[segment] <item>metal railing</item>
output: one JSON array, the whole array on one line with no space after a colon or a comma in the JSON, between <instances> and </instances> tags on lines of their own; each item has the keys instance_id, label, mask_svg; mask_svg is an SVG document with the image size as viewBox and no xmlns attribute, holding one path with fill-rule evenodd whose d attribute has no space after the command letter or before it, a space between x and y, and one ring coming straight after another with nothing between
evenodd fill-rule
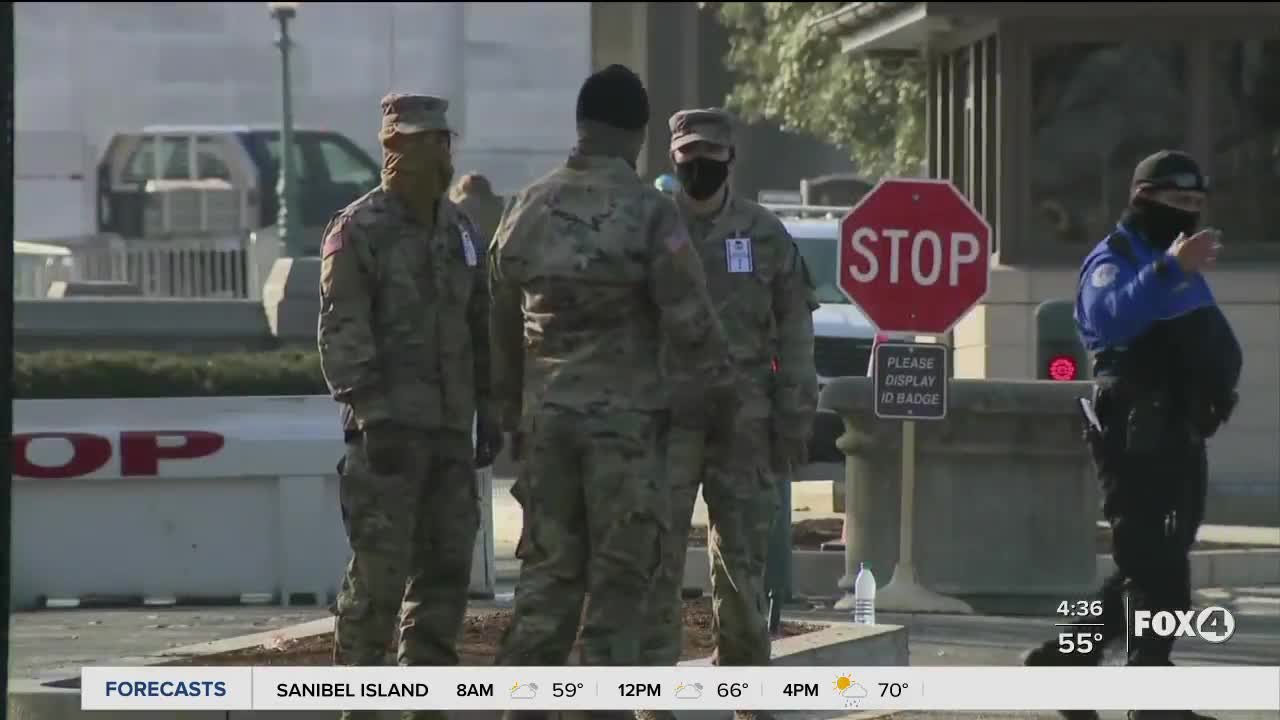
<instances>
[{"instance_id":1,"label":"metal railing","mask_svg":"<svg viewBox=\"0 0 1280 720\"><path fill-rule=\"evenodd\" d=\"M15 284L18 298L47 298L50 284L57 280L129 283L137 287L143 297L170 298L239 298L259 300L272 264L280 255L279 243L273 232L259 231L239 236L203 237L159 240L125 239L115 236L89 238L52 248L54 252L41 258L29 254L29 262L19 266Z\"/></svg>"}]
</instances>

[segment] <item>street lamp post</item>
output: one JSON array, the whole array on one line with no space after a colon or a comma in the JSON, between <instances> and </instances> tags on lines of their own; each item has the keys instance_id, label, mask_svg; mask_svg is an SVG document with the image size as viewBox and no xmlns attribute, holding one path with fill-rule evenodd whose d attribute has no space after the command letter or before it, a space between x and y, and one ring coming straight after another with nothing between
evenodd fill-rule
<instances>
[{"instance_id":1,"label":"street lamp post","mask_svg":"<svg viewBox=\"0 0 1280 720\"><path fill-rule=\"evenodd\" d=\"M294 178L292 96L290 65L290 52L293 45L290 38L288 24L296 15L301 2L267 2L271 17L277 21L279 28L276 43L281 52L282 112L277 190L278 204L277 229L284 254L289 257L299 257L307 254L302 245L303 238L298 222L296 199L296 178Z\"/></svg>"}]
</instances>

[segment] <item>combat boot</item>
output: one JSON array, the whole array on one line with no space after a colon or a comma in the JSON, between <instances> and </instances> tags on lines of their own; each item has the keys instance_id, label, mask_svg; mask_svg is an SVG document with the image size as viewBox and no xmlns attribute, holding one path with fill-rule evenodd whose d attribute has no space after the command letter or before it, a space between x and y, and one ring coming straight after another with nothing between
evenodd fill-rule
<instances>
[{"instance_id":1,"label":"combat boot","mask_svg":"<svg viewBox=\"0 0 1280 720\"><path fill-rule=\"evenodd\" d=\"M1128 720L1216 720L1213 717L1204 715L1188 710L1130 710L1127 714Z\"/></svg>"}]
</instances>

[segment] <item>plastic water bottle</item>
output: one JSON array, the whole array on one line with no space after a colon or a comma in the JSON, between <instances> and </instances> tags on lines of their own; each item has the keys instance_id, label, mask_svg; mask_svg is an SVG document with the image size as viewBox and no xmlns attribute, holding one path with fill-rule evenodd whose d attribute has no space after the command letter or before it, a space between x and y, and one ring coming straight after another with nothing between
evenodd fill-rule
<instances>
[{"instance_id":1,"label":"plastic water bottle","mask_svg":"<svg viewBox=\"0 0 1280 720\"><path fill-rule=\"evenodd\" d=\"M876 581L868 564L860 562L860 570L855 579L854 596L854 623L859 624L866 624L871 625L875 624L875 609Z\"/></svg>"}]
</instances>

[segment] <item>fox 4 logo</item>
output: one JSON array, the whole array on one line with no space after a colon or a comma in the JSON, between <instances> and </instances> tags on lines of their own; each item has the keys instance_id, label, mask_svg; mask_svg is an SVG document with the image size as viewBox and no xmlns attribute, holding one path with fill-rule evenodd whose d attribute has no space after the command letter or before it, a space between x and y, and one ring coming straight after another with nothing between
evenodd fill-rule
<instances>
[{"instance_id":1,"label":"fox 4 logo","mask_svg":"<svg viewBox=\"0 0 1280 720\"><path fill-rule=\"evenodd\" d=\"M1133 626L1135 638L1150 634L1164 637L1199 637L1204 641L1216 644L1223 643L1230 639L1235 632L1236 624L1233 616L1227 609L1213 605L1198 612L1191 610L1163 611L1134 610Z\"/></svg>"}]
</instances>

